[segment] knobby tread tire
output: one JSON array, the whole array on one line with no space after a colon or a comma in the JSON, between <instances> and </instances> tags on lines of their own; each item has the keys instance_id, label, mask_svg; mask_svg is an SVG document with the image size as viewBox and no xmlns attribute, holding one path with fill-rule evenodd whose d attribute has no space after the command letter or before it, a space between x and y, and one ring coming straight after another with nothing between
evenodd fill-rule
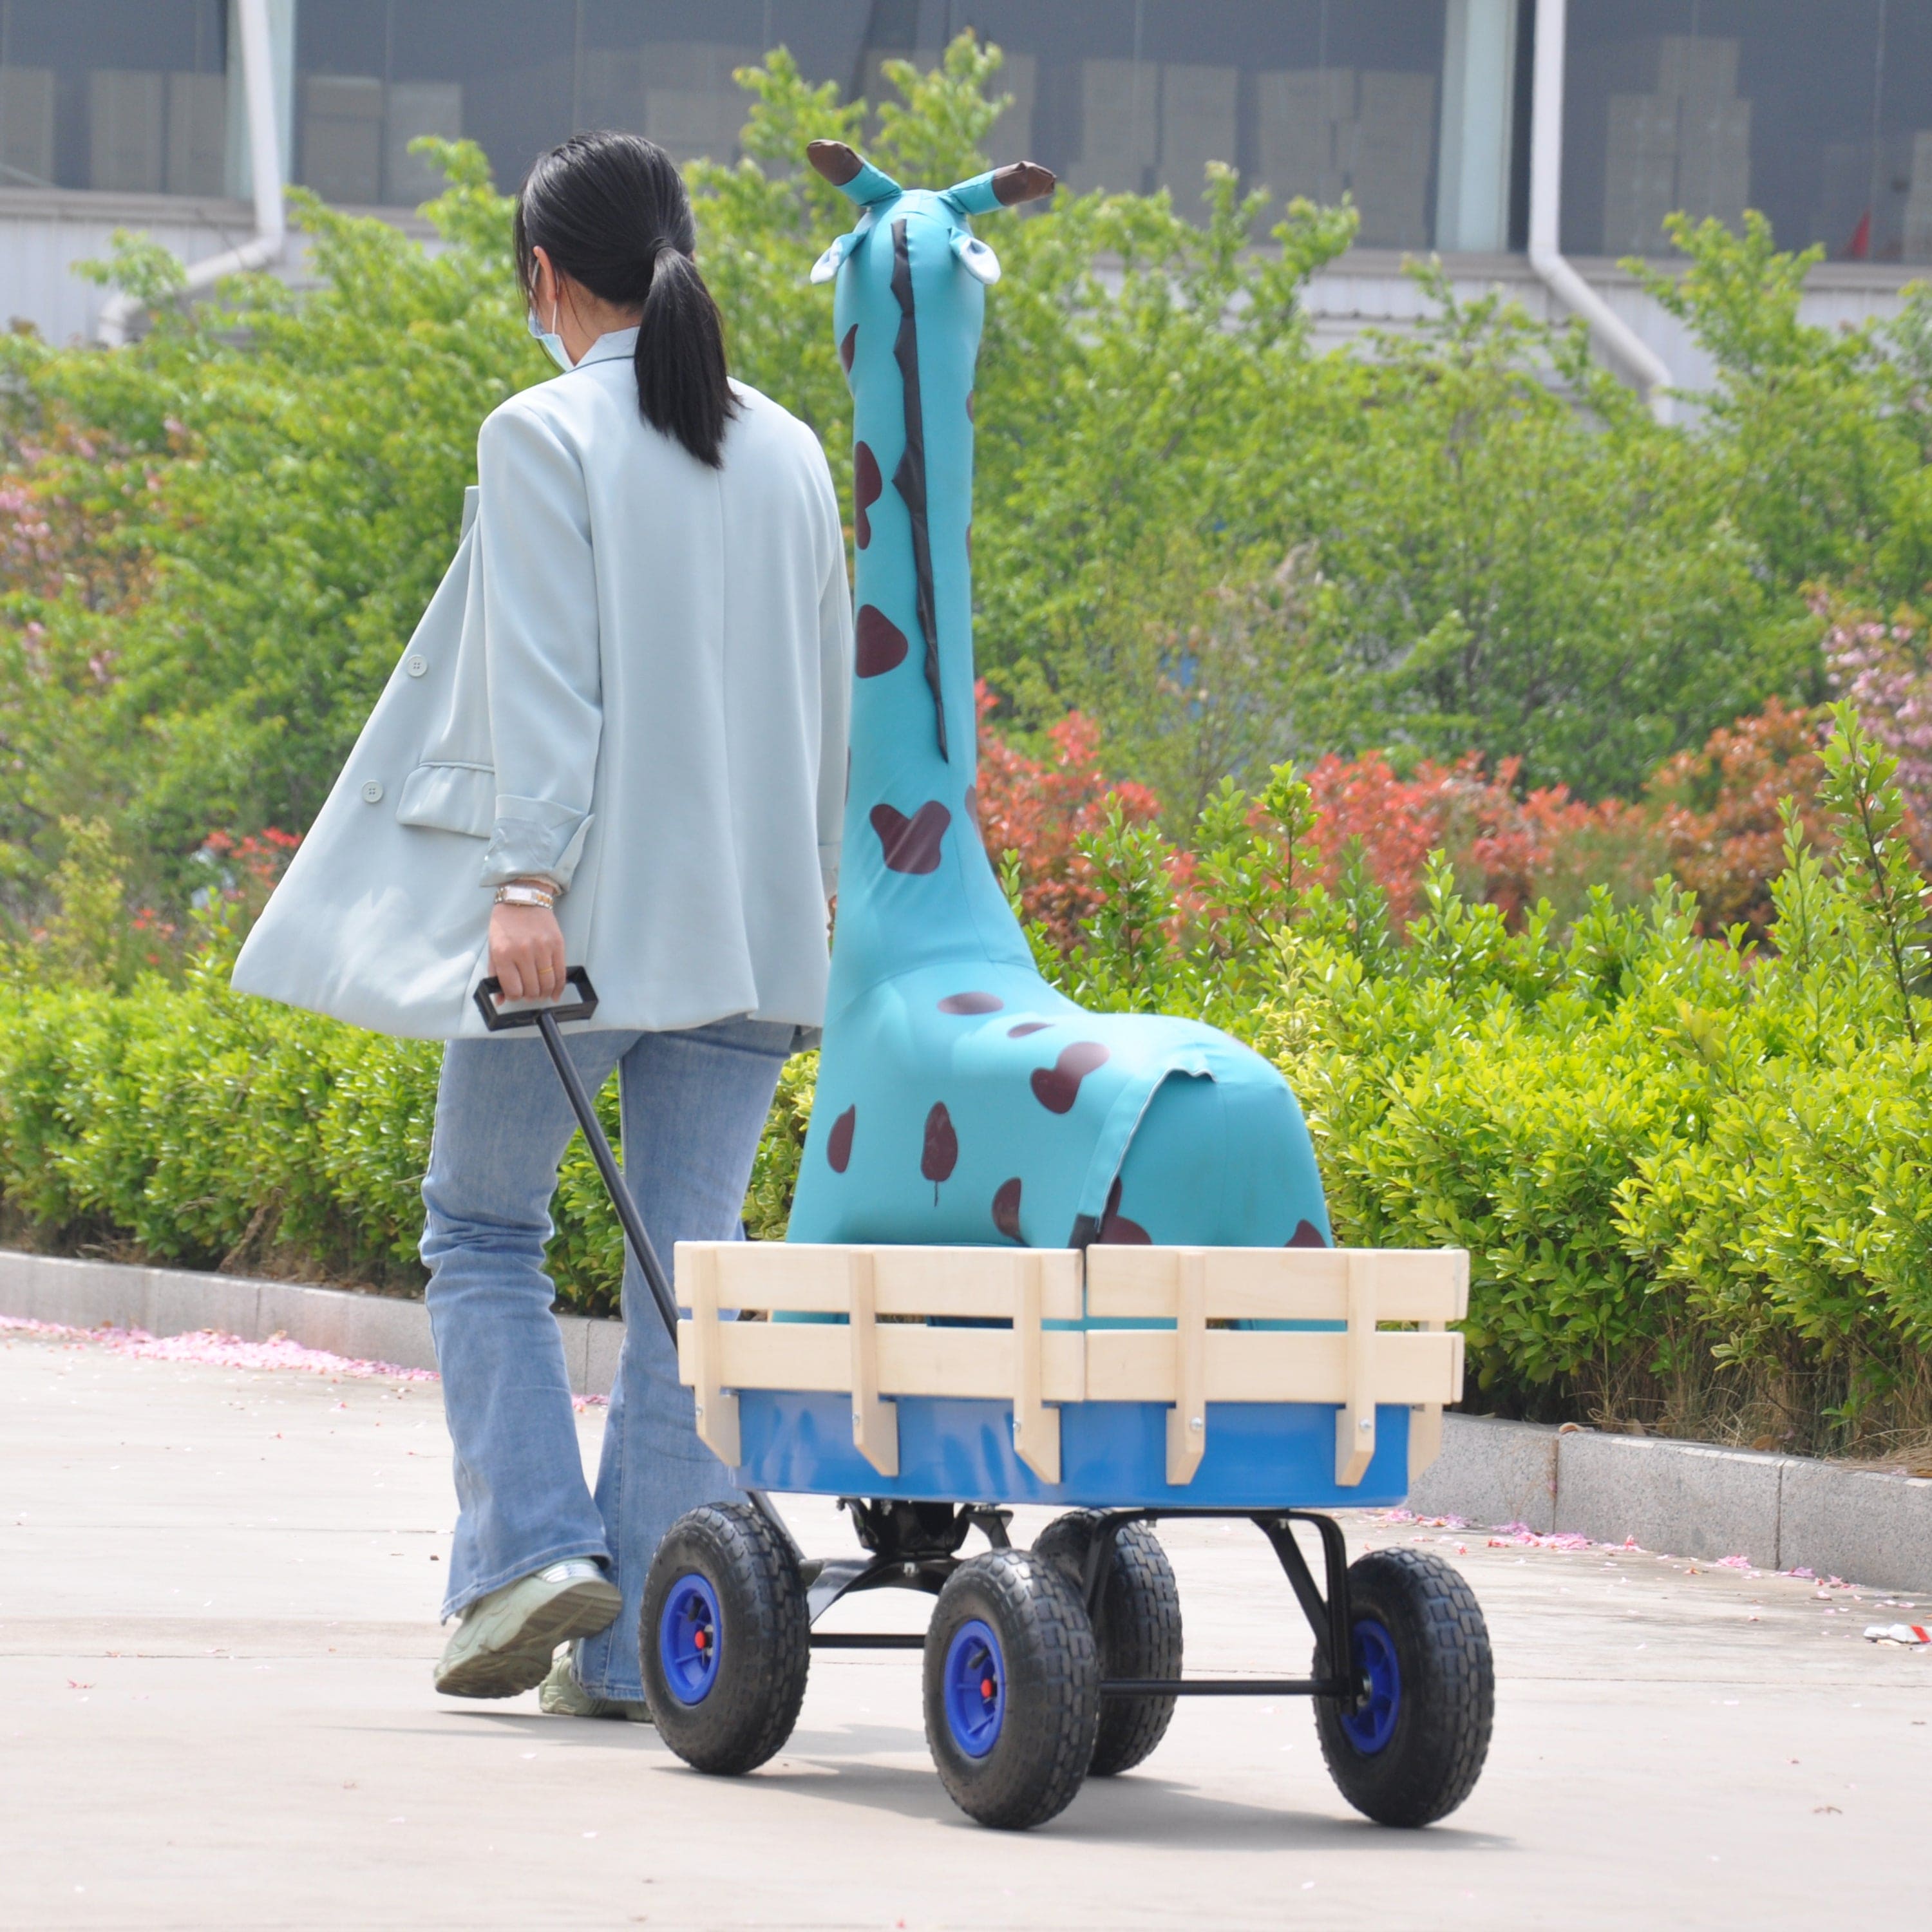
<instances>
[{"instance_id":1,"label":"knobby tread tire","mask_svg":"<svg viewBox=\"0 0 1932 1932\"><path fill-rule=\"evenodd\" d=\"M935 1604L925 1648L925 1718L929 1747L944 1787L968 1816L996 1828L1023 1830L1042 1824L1064 1810L1078 1790L1092 1757L1100 1706L1097 1648L1080 1595L1055 1564L1028 1551L1001 1549L962 1563L947 1581ZM944 1666L952 1637L962 1624L976 1618L988 1624L998 1638L1007 1675L1000 1732L985 1758L970 1757L953 1740L944 1706Z\"/></svg>"},{"instance_id":2,"label":"knobby tread tire","mask_svg":"<svg viewBox=\"0 0 1932 1932\"><path fill-rule=\"evenodd\" d=\"M1394 1643L1402 1682L1394 1732L1381 1751L1368 1755L1358 1750L1342 1726L1340 1708L1333 1700L1316 1700L1316 1723L1322 1752L1340 1792L1358 1810L1384 1825L1415 1828L1438 1821L1465 1801L1480 1777L1490 1741L1494 1709L1494 1664L1485 1621L1476 1598L1460 1572L1433 1554L1406 1548L1372 1551L1357 1560L1348 1571L1352 1616L1381 1622Z\"/></svg>"},{"instance_id":3,"label":"knobby tread tire","mask_svg":"<svg viewBox=\"0 0 1932 1932\"><path fill-rule=\"evenodd\" d=\"M1132 1522L1118 1531L1094 1628L1101 1678L1178 1678L1183 1666L1183 1628L1178 1588L1171 1564L1151 1524ZM1090 1775L1112 1777L1143 1762L1162 1741L1172 1723L1178 1700L1168 1696L1102 1698ZM1099 1512L1079 1510L1057 1518L1034 1543L1034 1552L1059 1564L1078 1592L1083 1585L1087 1555L1100 1519Z\"/></svg>"},{"instance_id":4,"label":"knobby tread tire","mask_svg":"<svg viewBox=\"0 0 1932 1932\"><path fill-rule=\"evenodd\" d=\"M640 1666L647 1701L659 1734L679 1756L698 1770L718 1775L740 1775L764 1763L782 1748L796 1724L806 1690L810 1658L808 1610L795 1557L761 1511L750 1503L699 1507L678 1520L659 1546L646 1581L639 1631ZM668 1690L658 1653L658 1626L665 1599L678 1577L694 1572L705 1577L717 1595L721 1621L718 1675L708 1695L695 1705L684 1704Z\"/></svg>"}]
</instances>

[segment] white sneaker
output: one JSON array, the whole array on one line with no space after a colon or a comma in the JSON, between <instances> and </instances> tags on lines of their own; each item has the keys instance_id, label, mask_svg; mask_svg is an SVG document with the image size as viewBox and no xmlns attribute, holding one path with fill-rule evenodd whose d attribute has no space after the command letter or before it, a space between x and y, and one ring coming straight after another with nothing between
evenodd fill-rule
<instances>
[{"instance_id":1,"label":"white sneaker","mask_svg":"<svg viewBox=\"0 0 1932 1932\"><path fill-rule=\"evenodd\" d=\"M621 1607L621 1595L597 1563L586 1558L564 1560L495 1590L466 1608L434 1672L434 1688L445 1695L496 1698L515 1696L542 1682L559 1643L598 1633L614 1621Z\"/></svg>"},{"instance_id":2,"label":"white sneaker","mask_svg":"<svg viewBox=\"0 0 1932 1932\"><path fill-rule=\"evenodd\" d=\"M646 1702L598 1696L584 1689L575 1676L572 1654L568 1649L560 1654L539 1689L539 1708L544 1713L586 1718L623 1720L646 1724L654 1721Z\"/></svg>"}]
</instances>

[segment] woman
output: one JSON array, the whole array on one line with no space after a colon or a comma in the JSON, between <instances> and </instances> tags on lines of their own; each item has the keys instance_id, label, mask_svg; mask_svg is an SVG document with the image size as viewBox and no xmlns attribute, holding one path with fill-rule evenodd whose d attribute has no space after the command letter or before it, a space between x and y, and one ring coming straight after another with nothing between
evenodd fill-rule
<instances>
[{"instance_id":1,"label":"woman","mask_svg":"<svg viewBox=\"0 0 1932 1932\"><path fill-rule=\"evenodd\" d=\"M552 1192L574 1121L541 1042L529 1033L487 1036L469 997L487 970L510 1000L559 998L566 962L586 964L602 1000L594 1026L569 1036L587 1087L620 1074L625 1169L655 1244L731 1238L780 1064L824 1015L828 897L836 886L851 623L842 531L824 454L803 424L727 374L721 319L695 263L693 218L675 165L651 142L609 134L574 136L537 161L518 197L514 241L531 328L564 373L498 407L479 434L475 508L454 563L326 806L237 964L236 985L392 1031L447 1039L424 1197L429 1306L453 1439L460 1510L443 1613L461 1616L434 1677L448 1694L506 1697L544 1682L544 1708L601 1716L643 1714L636 1635L644 1575L661 1535L686 1509L730 1493L722 1468L694 1437L692 1402L634 1266L625 1276L626 1329L594 1496L582 1478L566 1363L542 1265Z\"/></svg>"}]
</instances>

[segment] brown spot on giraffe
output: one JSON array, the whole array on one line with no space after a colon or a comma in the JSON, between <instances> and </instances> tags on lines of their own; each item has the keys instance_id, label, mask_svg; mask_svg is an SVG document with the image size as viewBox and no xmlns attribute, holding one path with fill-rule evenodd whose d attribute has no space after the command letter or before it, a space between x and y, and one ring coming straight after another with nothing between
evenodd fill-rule
<instances>
[{"instance_id":1,"label":"brown spot on giraffe","mask_svg":"<svg viewBox=\"0 0 1932 1932\"><path fill-rule=\"evenodd\" d=\"M939 1186L950 1177L956 1165L959 1150L957 1135L944 1102L936 1102L930 1110L925 1124L921 1162L921 1174L934 1184L934 1202L937 1205Z\"/></svg>"},{"instance_id":2,"label":"brown spot on giraffe","mask_svg":"<svg viewBox=\"0 0 1932 1932\"><path fill-rule=\"evenodd\" d=\"M880 842L884 863L889 869L904 874L926 874L936 871L940 862L943 838L952 816L944 806L928 800L910 819L886 803L873 806L868 820Z\"/></svg>"},{"instance_id":3,"label":"brown spot on giraffe","mask_svg":"<svg viewBox=\"0 0 1932 1932\"><path fill-rule=\"evenodd\" d=\"M992 1204L992 1220L998 1231L1010 1240L1024 1244L1019 1220L1022 1190L1022 1178L1015 1176L1003 1183L995 1192Z\"/></svg>"},{"instance_id":4,"label":"brown spot on giraffe","mask_svg":"<svg viewBox=\"0 0 1932 1932\"><path fill-rule=\"evenodd\" d=\"M1082 1081L1111 1058L1108 1048L1096 1041L1076 1041L1061 1050L1053 1067L1035 1069L1030 1077L1034 1096L1051 1112L1063 1114L1070 1112L1075 1104Z\"/></svg>"},{"instance_id":5,"label":"brown spot on giraffe","mask_svg":"<svg viewBox=\"0 0 1932 1932\"><path fill-rule=\"evenodd\" d=\"M938 1001L938 1010L944 1013L956 1015L981 1015L1002 1010L1004 1003L998 996L982 991L970 991L946 996Z\"/></svg>"},{"instance_id":6,"label":"brown spot on giraffe","mask_svg":"<svg viewBox=\"0 0 1932 1932\"><path fill-rule=\"evenodd\" d=\"M910 647L904 633L874 606L867 603L859 608L855 626L855 670L858 678L872 678L893 670L905 660Z\"/></svg>"},{"instance_id":7,"label":"brown spot on giraffe","mask_svg":"<svg viewBox=\"0 0 1932 1932\"><path fill-rule=\"evenodd\" d=\"M835 1172L842 1174L847 1171L851 1155L856 1125L856 1105L847 1108L835 1120L827 1137L826 1148L827 1162Z\"/></svg>"},{"instance_id":8,"label":"brown spot on giraffe","mask_svg":"<svg viewBox=\"0 0 1932 1932\"><path fill-rule=\"evenodd\" d=\"M1138 1223L1120 1215L1118 1211L1123 1185L1120 1178L1117 1175L1110 1190L1097 1241L1102 1244L1126 1245L1151 1245L1151 1238L1147 1231Z\"/></svg>"},{"instance_id":9,"label":"brown spot on giraffe","mask_svg":"<svg viewBox=\"0 0 1932 1932\"><path fill-rule=\"evenodd\" d=\"M884 481L876 458L867 443L861 440L855 446L854 481L855 512L854 524L856 545L862 550L868 546L872 533L869 508L883 494Z\"/></svg>"}]
</instances>

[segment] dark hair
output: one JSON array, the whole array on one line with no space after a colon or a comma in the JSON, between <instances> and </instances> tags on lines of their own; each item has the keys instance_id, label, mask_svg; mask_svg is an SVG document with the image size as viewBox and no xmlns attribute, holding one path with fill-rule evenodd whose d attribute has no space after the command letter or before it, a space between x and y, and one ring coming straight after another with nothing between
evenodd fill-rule
<instances>
[{"instance_id":1,"label":"dark hair","mask_svg":"<svg viewBox=\"0 0 1932 1932\"><path fill-rule=\"evenodd\" d=\"M674 161L656 143L632 134L603 132L577 134L538 158L518 192L512 232L518 268L526 298L533 297L536 248L542 247L554 266L606 302L643 308L634 358L640 407L644 418L708 466L722 467L724 434L738 406L728 385L722 316L694 262L695 230L688 195Z\"/></svg>"}]
</instances>

